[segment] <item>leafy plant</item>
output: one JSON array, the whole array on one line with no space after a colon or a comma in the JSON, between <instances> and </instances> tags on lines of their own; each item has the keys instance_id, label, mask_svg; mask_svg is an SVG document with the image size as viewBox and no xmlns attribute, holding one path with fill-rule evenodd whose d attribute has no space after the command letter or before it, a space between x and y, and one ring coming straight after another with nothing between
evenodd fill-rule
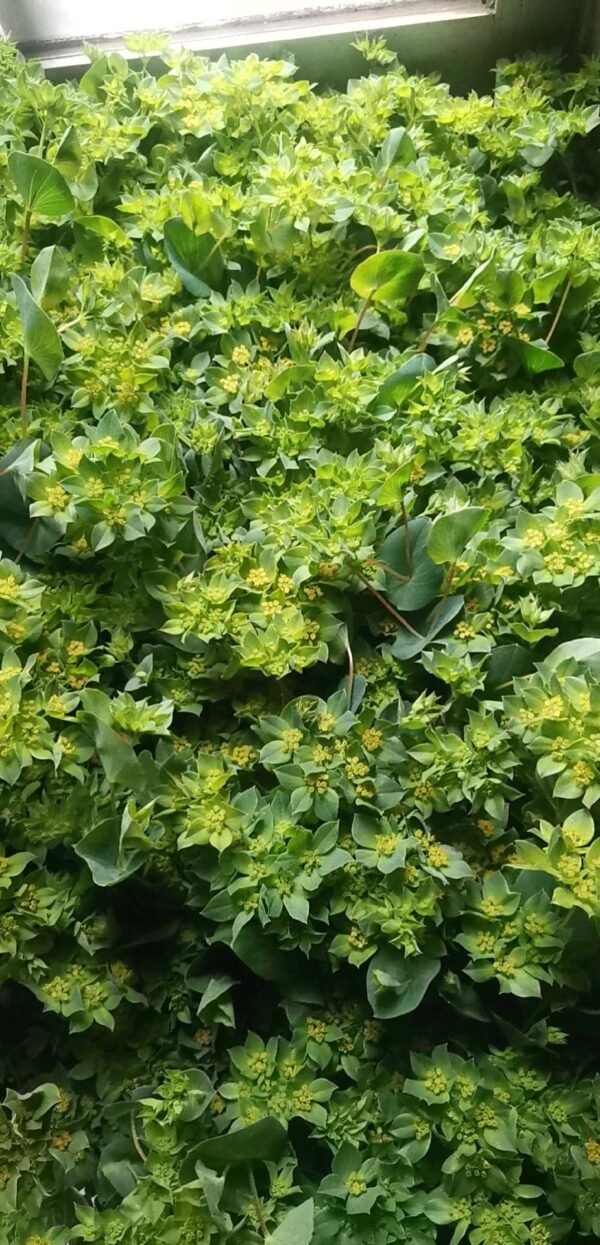
<instances>
[{"instance_id":1,"label":"leafy plant","mask_svg":"<svg viewBox=\"0 0 600 1245\"><path fill-rule=\"evenodd\" d=\"M0 1073L0 1245L397 1245L548 1245L600 1237L600 1127L595 1024L599 993L600 621L600 303L597 60L568 70L543 58L499 65L494 95L455 97L443 83L408 74L379 37L352 45L381 71L352 79L346 92L312 90L287 60L204 58L141 35L129 41L137 61L95 52L80 82L55 83L2 42L0 360L3 382L0 481L0 995L4 1021Z\"/></svg>"}]
</instances>

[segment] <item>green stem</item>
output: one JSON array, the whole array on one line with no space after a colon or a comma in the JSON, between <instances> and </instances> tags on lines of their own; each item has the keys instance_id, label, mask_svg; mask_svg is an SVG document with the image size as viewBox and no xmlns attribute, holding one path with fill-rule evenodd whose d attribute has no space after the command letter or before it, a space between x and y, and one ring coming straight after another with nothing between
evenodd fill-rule
<instances>
[{"instance_id":1,"label":"green stem","mask_svg":"<svg viewBox=\"0 0 600 1245\"><path fill-rule=\"evenodd\" d=\"M365 316L370 304L373 295L371 291L365 300L362 306L348 346L348 353L352 351Z\"/></svg>"},{"instance_id":2,"label":"green stem","mask_svg":"<svg viewBox=\"0 0 600 1245\"><path fill-rule=\"evenodd\" d=\"M362 572L356 569L355 572L360 580L368 590L378 601L387 612L402 626L413 635L422 640L421 634L415 630L412 626L386 599L370 582L363 574Z\"/></svg>"},{"instance_id":3,"label":"green stem","mask_svg":"<svg viewBox=\"0 0 600 1245\"><path fill-rule=\"evenodd\" d=\"M267 1225L264 1218L262 1206L259 1196L254 1175L251 1164L248 1164L248 1178L253 1201L255 1207L256 1215L259 1227L262 1234L266 1239L268 1235Z\"/></svg>"},{"instance_id":4,"label":"green stem","mask_svg":"<svg viewBox=\"0 0 600 1245\"><path fill-rule=\"evenodd\" d=\"M24 356L20 395L20 413L22 433L26 436L28 423L27 410L27 395L29 364L29 357L26 352Z\"/></svg>"},{"instance_id":5,"label":"green stem","mask_svg":"<svg viewBox=\"0 0 600 1245\"><path fill-rule=\"evenodd\" d=\"M21 254L20 256L22 264L26 262L30 233L32 212L30 208L27 208L24 215L23 230L21 245Z\"/></svg>"},{"instance_id":6,"label":"green stem","mask_svg":"<svg viewBox=\"0 0 600 1245\"><path fill-rule=\"evenodd\" d=\"M16 557L16 564L19 564L28 551L38 526L39 522L39 517L35 517L32 522L30 528L24 541Z\"/></svg>"},{"instance_id":7,"label":"green stem","mask_svg":"<svg viewBox=\"0 0 600 1245\"><path fill-rule=\"evenodd\" d=\"M573 283L572 278L570 275L565 284L557 310L549 330L546 336L545 340L546 346L551 341L562 315L567 298Z\"/></svg>"},{"instance_id":8,"label":"green stem","mask_svg":"<svg viewBox=\"0 0 600 1245\"><path fill-rule=\"evenodd\" d=\"M407 565L409 572L409 576L412 576L412 553L410 541L410 533L408 524L409 522L404 499L401 499L401 509L404 531L405 554Z\"/></svg>"},{"instance_id":9,"label":"green stem","mask_svg":"<svg viewBox=\"0 0 600 1245\"><path fill-rule=\"evenodd\" d=\"M349 706L351 701L354 682L354 662L352 650L349 641L348 633L346 629L345 640L345 645L348 658L348 698Z\"/></svg>"}]
</instances>

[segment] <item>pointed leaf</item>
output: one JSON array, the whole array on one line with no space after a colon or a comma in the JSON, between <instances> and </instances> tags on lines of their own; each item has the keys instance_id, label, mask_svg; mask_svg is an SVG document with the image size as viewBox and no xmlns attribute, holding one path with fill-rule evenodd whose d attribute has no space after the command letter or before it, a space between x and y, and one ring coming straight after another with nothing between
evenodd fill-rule
<instances>
[{"instance_id":1,"label":"pointed leaf","mask_svg":"<svg viewBox=\"0 0 600 1245\"><path fill-rule=\"evenodd\" d=\"M520 342L521 349L528 368L532 373L537 374L562 368L564 364L563 360L550 349L542 339L532 342Z\"/></svg>"},{"instance_id":2,"label":"pointed leaf","mask_svg":"<svg viewBox=\"0 0 600 1245\"><path fill-rule=\"evenodd\" d=\"M417 288L424 269L422 258L412 253L396 250L381 252L366 259L355 269L350 278L352 289L364 299L369 297L384 301L392 301L410 296Z\"/></svg>"},{"instance_id":3,"label":"pointed leaf","mask_svg":"<svg viewBox=\"0 0 600 1245\"><path fill-rule=\"evenodd\" d=\"M21 152L11 152L8 158L9 170L27 210L51 219L59 219L74 208L73 196L62 174L52 165L40 157Z\"/></svg>"},{"instance_id":4,"label":"pointed leaf","mask_svg":"<svg viewBox=\"0 0 600 1245\"><path fill-rule=\"evenodd\" d=\"M22 324L25 352L34 361L48 381L54 380L63 359L63 350L57 330L45 311L36 302L20 276L13 275L11 279Z\"/></svg>"},{"instance_id":5,"label":"pointed leaf","mask_svg":"<svg viewBox=\"0 0 600 1245\"><path fill-rule=\"evenodd\" d=\"M223 269L223 264L218 243L209 233L198 235L188 228L181 217L173 217L166 221L164 228L164 239L167 256L186 288L197 297L206 297L218 285Z\"/></svg>"},{"instance_id":6,"label":"pointed leaf","mask_svg":"<svg viewBox=\"0 0 600 1245\"><path fill-rule=\"evenodd\" d=\"M299 1206L292 1209L285 1217L273 1234L267 1237L267 1245L309 1245L313 1238L314 1230L314 1199L309 1199Z\"/></svg>"},{"instance_id":7,"label":"pointed leaf","mask_svg":"<svg viewBox=\"0 0 600 1245\"><path fill-rule=\"evenodd\" d=\"M213 1137L200 1143L194 1152L194 1157L199 1159L210 1168L219 1172L230 1165L260 1161L276 1161L281 1155L287 1145L287 1136L284 1128L275 1118L267 1117L252 1125L230 1132L225 1135Z\"/></svg>"},{"instance_id":8,"label":"pointed leaf","mask_svg":"<svg viewBox=\"0 0 600 1245\"><path fill-rule=\"evenodd\" d=\"M434 562L439 564L456 562L472 538L485 522L486 512L482 507L465 507L440 516L434 521L429 538L428 547L429 556Z\"/></svg>"},{"instance_id":9,"label":"pointed leaf","mask_svg":"<svg viewBox=\"0 0 600 1245\"><path fill-rule=\"evenodd\" d=\"M388 536L378 554L378 560L388 565L398 574L406 577L407 581L404 585L394 576L387 576L385 592L389 600L401 610L418 610L430 603L439 594L444 576L443 569L431 559L427 551L427 544L432 524L428 518L422 516L408 522L406 529L402 526ZM407 540L410 551L410 564L407 554Z\"/></svg>"},{"instance_id":10,"label":"pointed leaf","mask_svg":"<svg viewBox=\"0 0 600 1245\"><path fill-rule=\"evenodd\" d=\"M374 1015L379 1018L386 1019L410 1013L419 1005L431 983L440 970L441 960L422 955L407 957L392 946L378 952L370 963L367 976L367 993Z\"/></svg>"},{"instance_id":11,"label":"pointed leaf","mask_svg":"<svg viewBox=\"0 0 600 1245\"><path fill-rule=\"evenodd\" d=\"M37 303L44 308L51 307L61 302L66 292L69 282L69 269L61 249L54 245L45 248L38 254L32 265L31 272L31 292Z\"/></svg>"}]
</instances>

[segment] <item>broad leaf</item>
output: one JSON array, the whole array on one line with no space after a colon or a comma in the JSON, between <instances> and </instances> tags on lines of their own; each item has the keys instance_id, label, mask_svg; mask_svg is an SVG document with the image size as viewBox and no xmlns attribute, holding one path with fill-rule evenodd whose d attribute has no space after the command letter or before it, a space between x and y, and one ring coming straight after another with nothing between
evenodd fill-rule
<instances>
[{"instance_id":1,"label":"broad leaf","mask_svg":"<svg viewBox=\"0 0 600 1245\"><path fill-rule=\"evenodd\" d=\"M287 1144L287 1134L276 1118L266 1117L256 1123L230 1132L225 1135L214 1137L200 1143L194 1151L194 1158L199 1159L208 1167L218 1171L232 1165L262 1161L278 1161Z\"/></svg>"},{"instance_id":2,"label":"broad leaf","mask_svg":"<svg viewBox=\"0 0 600 1245\"><path fill-rule=\"evenodd\" d=\"M113 243L118 246L125 246L128 242L128 236L120 224L108 217L100 215L83 216L74 222L77 229L83 229L93 233L105 241Z\"/></svg>"},{"instance_id":3,"label":"broad leaf","mask_svg":"<svg viewBox=\"0 0 600 1245\"><path fill-rule=\"evenodd\" d=\"M575 640L566 642L558 646L545 658L544 665L545 669L552 670L565 661L572 660L595 672L600 672L600 637L582 637Z\"/></svg>"},{"instance_id":4,"label":"broad leaf","mask_svg":"<svg viewBox=\"0 0 600 1245\"><path fill-rule=\"evenodd\" d=\"M589 380L596 376L600 370L600 349L594 349L577 355L573 363L574 370L578 376L585 380Z\"/></svg>"},{"instance_id":5,"label":"broad leaf","mask_svg":"<svg viewBox=\"0 0 600 1245\"><path fill-rule=\"evenodd\" d=\"M34 300L44 308L52 307L60 303L66 293L69 283L69 269L62 250L54 245L41 250L32 264L31 273L31 290Z\"/></svg>"},{"instance_id":6,"label":"broad leaf","mask_svg":"<svg viewBox=\"0 0 600 1245\"><path fill-rule=\"evenodd\" d=\"M267 1245L309 1245L313 1238L314 1230L314 1199L309 1199L289 1212L274 1233L267 1237Z\"/></svg>"},{"instance_id":7,"label":"broad leaf","mask_svg":"<svg viewBox=\"0 0 600 1245\"><path fill-rule=\"evenodd\" d=\"M432 523L427 517L421 516L400 527L387 537L377 555L378 560L388 565L396 574L387 576L385 595L398 609L410 611L423 608L439 595L444 576L444 570L432 560L427 551L427 546ZM398 580L397 575L406 576L407 582L403 584Z\"/></svg>"},{"instance_id":8,"label":"broad leaf","mask_svg":"<svg viewBox=\"0 0 600 1245\"><path fill-rule=\"evenodd\" d=\"M180 217L173 217L166 221L164 228L164 241L168 258L186 288L197 297L206 297L218 286L223 269L223 263L218 242L208 233L197 235L189 228Z\"/></svg>"},{"instance_id":9,"label":"broad leaf","mask_svg":"<svg viewBox=\"0 0 600 1245\"><path fill-rule=\"evenodd\" d=\"M440 970L441 960L424 955L405 957L402 952L392 947L387 947L377 953L370 963L367 975L367 995L374 1014L377 1018L388 1019L407 1014L415 1010L422 1000L429 986Z\"/></svg>"},{"instance_id":10,"label":"broad leaf","mask_svg":"<svg viewBox=\"0 0 600 1245\"><path fill-rule=\"evenodd\" d=\"M17 303L23 331L25 353L34 361L48 381L53 381L63 360L63 350L57 330L47 314L36 302L21 277L14 275L11 279Z\"/></svg>"},{"instance_id":11,"label":"broad leaf","mask_svg":"<svg viewBox=\"0 0 600 1245\"><path fill-rule=\"evenodd\" d=\"M50 219L59 219L73 209L75 201L66 181L58 169L40 157L21 152L11 152L8 158L9 170L27 210Z\"/></svg>"},{"instance_id":12,"label":"broad leaf","mask_svg":"<svg viewBox=\"0 0 600 1245\"><path fill-rule=\"evenodd\" d=\"M551 350L543 340L542 338L534 342L521 342L520 347L529 370L536 375L547 371L559 369L564 366L563 360Z\"/></svg>"},{"instance_id":13,"label":"broad leaf","mask_svg":"<svg viewBox=\"0 0 600 1245\"><path fill-rule=\"evenodd\" d=\"M350 282L352 289L364 299L371 298L381 301L394 301L409 297L417 288L424 270L422 259L413 253L396 250L377 253L361 262L351 275Z\"/></svg>"},{"instance_id":14,"label":"broad leaf","mask_svg":"<svg viewBox=\"0 0 600 1245\"><path fill-rule=\"evenodd\" d=\"M422 621L411 618L411 622L419 634L414 635L406 629L400 628L392 646L392 654L402 660L411 658L419 654L453 620L463 607L464 601L463 597L459 595L443 599L436 603L428 614Z\"/></svg>"},{"instance_id":15,"label":"broad leaf","mask_svg":"<svg viewBox=\"0 0 600 1245\"><path fill-rule=\"evenodd\" d=\"M419 379L428 372L432 371L436 365L433 357L424 352L419 352L411 357L384 382L375 400L378 405L382 404L396 406L400 405L415 389Z\"/></svg>"},{"instance_id":16,"label":"broad leaf","mask_svg":"<svg viewBox=\"0 0 600 1245\"><path fill-rule=\"evenodd\" d=\"M416 155L415 146L405 127L401 126L390 130L383 143L374 164L374 168L380 176L385 174L394 163L399 162L406 164L413 160Z\"/></svg>"},{"instance_id":17,"label":"broad leaf","mask_svg":"<svg viewBox=\"0 0 600 1245\"><path fill-rule=\"evenodd\" d=\"M487 513L482 507L465 507L440 516L433 522L428 543L428 552L431 559L437 564L453 563L459 558L472 538L483 526Z\"/></svg>"}]
</instances>

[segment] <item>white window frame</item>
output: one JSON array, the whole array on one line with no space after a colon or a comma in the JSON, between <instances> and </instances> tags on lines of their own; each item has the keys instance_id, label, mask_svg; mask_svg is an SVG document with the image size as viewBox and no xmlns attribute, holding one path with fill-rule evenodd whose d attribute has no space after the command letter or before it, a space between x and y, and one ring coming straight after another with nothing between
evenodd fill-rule
<instances>
[{"instance_id":1,"label":"white window frame","mask_svg":"<svg viewBox=\"0 0 600 1245\"><path fill-rule=\"evenodd\" d=\"M218 22L210 19L183 27L164 27L173 42L203 53L245 55L254 50L274 57L292 53L300 72L317 82L341 85L349 77L364 72L364 62L350 45L357 33L381 34L412 71L438 71L455 89L489 86L489 72L499 58L531 50L572 49L584 22L589 26L591 9L600 11L600 0L390 0L358 6L350 0L324 0L322 9L315 10L315 0L298 0L298 11L270 12L268 16ZM0 0L0 29L16 38L25 54L41 59L50 75L60 77L79 73L88 63L84 48L88 37L85 29L57 39L21 39L22 31L34 29L36 11L52 0ZM114 32L90 39L100 50L125 52L122 33ZM82 13L89 12L88 2L80 5Z\"/></svg>"}]
</instances>

